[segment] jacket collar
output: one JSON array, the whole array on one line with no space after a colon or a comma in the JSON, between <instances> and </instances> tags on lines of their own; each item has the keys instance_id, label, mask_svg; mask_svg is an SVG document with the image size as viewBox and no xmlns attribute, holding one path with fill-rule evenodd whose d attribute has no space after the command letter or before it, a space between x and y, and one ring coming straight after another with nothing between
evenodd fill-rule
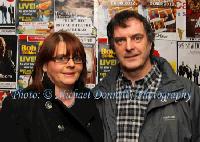
<instances>
[{"instance_id":1,"label":"jacket collar","mask_svg":"<svg viewBox=\"0 0 200 142\"><path fill-rule=\"evenodd\" d=\"M45 98L45 95L44 98L45 99L44 103L46 103L46 101L56 102L60 104L67 112L77 120L80 124L84 126L90 121L91 121L94 116L96 111L94 107L95 106L94 102L91 101L95 101L87 98L88 99L82 99L76 98L75 101L75 105L69 109L59 100L55 99L55 86L51 81L47 75L48 74L44 74L43 81L44 90L43 94L44 94L46 90L49 94L51 91L51 95L52 95L50 99ZM88 90L90 89L82 88L78 88L80 89L75 89L77 95L80 95L84 93L92 93ZM90 94L90 98L92 95L93 94Z\"/></svg>"},{"instance_id":2,"label":"jacket collar","mask_svg":"<svg viewBox=\"0 0 200 142\"><path fill-rule=\"evenodd\" d=\"M164 106L182 99L187 99L184 97L189 97L188 94L183 94L187 92L184 92L184 85L180 80L179 82L179 78L173 70L170 64L164 58L160 57L154 57L153 60L155 62L158 64L158 68L159 68L162 74L162 77L160 85L157 91L157 99L152 99L149 104L148 106L147 113L151 110L158 107ZM176 94L176 92L179 92L179 94ZM168 97L165 99L163 98ZM163 99L165 100L160 100Z\"/></svg>"},{"instance_id":3,"label":"jacket collar","mask_svg":"<svg viewBox=\"0 0 200 142\"><path fill-rule=\"evenodd\" d=\"M171 93L176 92L184 92L184 85L180 80L179 82L179 78L173 70L171 66L167 61L167 60L161 57L153 57L153 62L156 62L160 71L161 71L162 75L162 77L160 85L157 92L158 92L157 94ZM120 68L119 63L118 65L113 67L107 77L101 82L100 83L97 88L103 86L105 87L105 91L113 91L116 89L115 86L118 74L119 74ZM147 110L147 112L154 108L163 106L177 101L181 99L185 99L184 96L180 96L177 98L178 97L171 98L166 101L162 101L157 99L153 99L151 100ZM115 100L106 100L110 102L113 107L111 107L115 110L116 109L115 104ZM114 85L109 85L112 84Z\"/></svg>"}]
</instances>

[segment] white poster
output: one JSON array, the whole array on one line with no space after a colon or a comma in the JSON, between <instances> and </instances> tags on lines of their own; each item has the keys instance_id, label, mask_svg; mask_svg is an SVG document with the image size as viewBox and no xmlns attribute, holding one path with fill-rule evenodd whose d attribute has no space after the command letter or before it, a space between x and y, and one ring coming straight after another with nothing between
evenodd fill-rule
<instances>
[{"instance_id":1,"label":"white poster","mask_svg":"<svg viewBox=\"0 0 200 142\"><path fill-rule=\"evenodd\" d=\"M176 41L164 40L155 40L155 50L157 50L161 57L165 58L170 63L174 70L175 71L177 71L177 48Z\"/></svg>"},{"instance_id":2,"label":"white poster","mask_svg":"<svg viewBox=\"0 0 200 142\"><path fill-rule=\"evenodd\" d=\"M186 77L190 79L197 84L200 85L200 79L199 75L200 65L200 42L190 41L179 41L177 42L178 56L178 73L181 77L182 76Z\"/></svg>"}]
</instances>

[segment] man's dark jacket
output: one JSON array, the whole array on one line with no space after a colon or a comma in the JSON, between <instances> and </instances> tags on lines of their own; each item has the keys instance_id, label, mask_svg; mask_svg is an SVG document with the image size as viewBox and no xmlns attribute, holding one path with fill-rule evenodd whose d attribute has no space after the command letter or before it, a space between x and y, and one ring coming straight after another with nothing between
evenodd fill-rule
<instances>
[{"instance_id":1,"label":"man's dark jacket","mask_svg":"<svg viewBox=\"0 0 200 142\"><path fill-rule=\"evenodd\" d=\"M189 80L182 77L177 76L173 70L170 65L165 59L161 58L154 58L154 62L156 62L162 74L162 78L161 83L156 94L156 97L152 98L148 106L147 110L145 114L144 123L140 130L139 138L139 142L200 142L200 91L199 87ZM99 101L97 105L99 109L103 122L104 126L104 142L115 142L117 133L116 128L116 103L115 99L109 99L105 97L106 95L109 96L115 91L116 82L119 71L119 65L114 67L106 78L105 78L92 90L95 94L97 98L102 99L100 96L104 94L104 99ZM163 97L166 96L166 99Z\"/></svg>"}]
</instances>

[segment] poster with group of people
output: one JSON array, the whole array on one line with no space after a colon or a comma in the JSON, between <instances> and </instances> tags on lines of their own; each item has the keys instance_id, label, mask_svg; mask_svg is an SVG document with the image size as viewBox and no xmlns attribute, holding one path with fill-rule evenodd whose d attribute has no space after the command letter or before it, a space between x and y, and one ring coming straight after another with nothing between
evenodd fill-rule
<instances>
[{"instance_id":1,"label":"poster with group of people","mask_svg":"<svg viewBox=\"0 0 200 142\"><path fill-rule=\"evenodd\" d=\"M15 34L15 16L16 18L15 13L15 0L1 0L0 3L0 34L2 33L10 35L8 34Z\"/></svg>"},{"instance_id":2,"label":"poster with group of people","mask_svg":"<svg viewBox=\"0 0 200 142\"><path fill-rule=\"evenodd\" d=\"M199 60L200 54L200 42L190 41L179 41L177 42L178 60L178 75L185 77L191 80L197 84L198 85L200 85L200 75L199 77L200 69L200 64Z\"/></svg>"}]
</instances>

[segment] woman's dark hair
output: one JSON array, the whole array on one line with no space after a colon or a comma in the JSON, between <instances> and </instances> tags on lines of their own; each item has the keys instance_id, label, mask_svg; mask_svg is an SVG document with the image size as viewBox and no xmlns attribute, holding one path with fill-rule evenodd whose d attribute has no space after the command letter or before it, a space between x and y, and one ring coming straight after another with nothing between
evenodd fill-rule
<instances>
[{"instance_id":1,"label":"woman's dark hair","mask_svg":"<svg viewBox=\"0 0 200 142\"><path fill-rule=\"evenodd\" d=\"M109 45L112 50L114 47L113 37L114 33L114 28L118 26L121 27L126 28L128 25L126 23L130 18L134 18L137 19L143 23L144 28L147 35L147 37L150 43L152 43L151 47L150 56L151 57L152 57L154 49L154 44L155 34L150 24L145 17L144 17L138 13L134 11L129 10L126 10L122 11L116 14L110 21L107 26L107 33Z\"/></svg>"},{"instance_id":2,"label":"woman's dark hair","mask_svg":"<svg viewBox=\"0 0 200 142\"><path fill-rule=\"evenodd\" d=\"M68 56L73 55L71 56L77 55L81 57L83 62L83 69L78 80L76 82L74 87L81 87L85 86L85 82L87 74L86 59L86 55L85 53L83 44L80 41L76 36L68 32L62 31L58 31L60 32L56 32L52 33L46 37L42 45L39 50L39 52L37 55L36 60L34 65L33 70L31 77L32 80L30 85L27 87L38 91L43 91L44 87L42 83L44 73L43 70L43 65L51 61L57 46L59 43L60 42L64 42L66 45L66 55Z\"/></svg>"}]
</instances>

